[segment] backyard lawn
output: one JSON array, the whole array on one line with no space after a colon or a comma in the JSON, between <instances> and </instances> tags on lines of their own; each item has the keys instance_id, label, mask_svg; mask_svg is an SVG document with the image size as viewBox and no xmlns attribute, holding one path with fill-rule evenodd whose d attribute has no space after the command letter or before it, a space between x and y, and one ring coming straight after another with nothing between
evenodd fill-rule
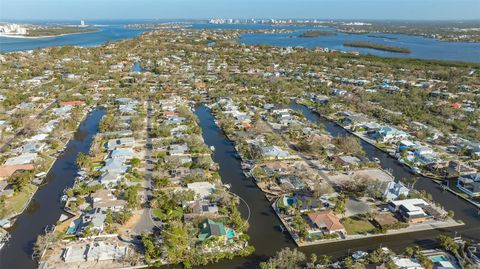
<instances>
[{"instance_id":1,"label":"backyard lawn","mask_svg":"<svg viewBox=\"0 0 480 269\"><path fill-rule=\"evenodd\" d=\"M31 185L26 186L24 190L22 192L14 194L15 195L11 197L6 199L4 207L0 209L0 219L7 217L8 217L14 213L19 213L24 207L32 194L37 188L35 185L29 184Z\"/></svg>"},{"instance_id":2,"label":"backyard lawn","mask_svg":"<svg viewBox=\"0 0 480 269\"><path fill-rule=\"evenodd\" d=\"M375 228L368 220L362 219L355 217L350 217L343 220L342 223L343 224L348 235L359 234L364 234L370 232L372 232Z\"/></svg>"}]
</instances>

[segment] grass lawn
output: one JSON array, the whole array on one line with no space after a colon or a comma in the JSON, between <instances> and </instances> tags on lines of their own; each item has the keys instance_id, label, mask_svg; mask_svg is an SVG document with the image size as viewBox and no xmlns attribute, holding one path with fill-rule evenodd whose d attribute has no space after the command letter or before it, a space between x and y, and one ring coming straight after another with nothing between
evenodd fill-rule
<instances>
[{"instance_id":1,"label":"grass lawn","mask_svg":"<svg viewBox=\"0 0 480 269\"><path fill-rule=\"evenodd\" d=\"M159 208L155 208L152 210L152 214L155 218L160 219L162 216L163 218L163 215L160 209Z\"/></svg>"},{"instance_id":2,"label":"grass lawn","mask_svg":"<svg viewBox=\"0 0 480 269\"><path fill-rule=\"evenodd\" d=\"M127 174L126 173L125 178L131 182L140 183L144 181L144 178L142 177L136 177L131 174Z\"/></svg>"},{"instance_id":3,"label":"grass lawn","mask_svg":"<svg viewBox=\"0 0 480 269\"><path fill-rule=\"evenodd\" d=\"M17 212L21 211L29 199L31 195L37 188L36 186L32 185L28 185L22 192L14 194L12 197L6 199L5 202L5 206L0 211L0 219L8 216L16 212Z\"/></svg>"},{"instance_id":4,"label":"grass lawn","mask_svg":"<svg viewBox=\"0 0 480 269\"><path fill-rule=\"evenodd\" d=\"M375 228L368 220L364 220L354 217L350 217L343 220L342 223L344 226L346 230L347 234L353 235L354 234L362 234L370 232L374 230Z\"/></svg>"}]
</instances>

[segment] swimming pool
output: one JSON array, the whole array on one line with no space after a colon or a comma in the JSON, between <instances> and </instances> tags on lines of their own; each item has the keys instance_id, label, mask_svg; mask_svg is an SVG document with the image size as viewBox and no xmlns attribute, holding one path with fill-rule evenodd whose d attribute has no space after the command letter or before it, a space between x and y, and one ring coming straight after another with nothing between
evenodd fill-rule
<instances>
[{"instance_id":1,"label":"swimming pool","mask_svg":"<svg viewBox=\"0 0 480 269\"><path fill-rule=\"evenodd\" d=\"M431 261L436 262L449 261L449 259L443 255L436 255L438 256L434 256L430 257Z\"/></svg>"},{"instance_id":2,"label":"swimming pool","mask_svg":"<svg viewBox=\"0 0 480 269\"><path fill-rule=\"evenodd\" d=\"M226 232L227 238L230 238L228 239L235 237L235 231L232 229L227 229Z\"/></svg>"},{"instance_id":3,"label":"swimming pool","mask_svg":"<svg viewBox=\"0 0 480 269\"><path fill-rule=\"evenodd\" d=\"M291 197L285 196L284 195L283 202L284 204L288 206L294 206L292 205L296 204L296 199Z\"/></svg>"}]
</instances>

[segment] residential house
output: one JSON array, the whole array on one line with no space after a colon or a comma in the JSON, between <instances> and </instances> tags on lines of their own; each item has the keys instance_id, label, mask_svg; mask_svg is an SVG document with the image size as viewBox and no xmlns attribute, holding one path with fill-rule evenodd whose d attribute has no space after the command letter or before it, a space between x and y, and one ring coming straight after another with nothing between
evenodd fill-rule
<instances>
[{"instance_id":1,"label":"residential house","mask_svg":"<svg viewBox=\"0 0 480 269\"><path fill-rule=\"evenodd\" d=\"M81 224L82 228L80 229L82 233L86 229L84 228L90 227L90 229L99 232L97 233L101 233L105 227L106 211L103 210L99 208L96 208L82 215L82 220Z\"/></svg>"},{"instance_id":2,"label":"residential house","mask_svg":"<svg viewBox=\"0 0 480 269\"><path fill-rule=\"evenodd\" d=\"M378 140L382 142L389 142L396 141L408 138L410 135L403 131L390 127L383 127L378 130L374 132L373 137Z\"/></svg>"},{"instance_id":3,"label":"residential house","mask_svg":"<svg viewBox=\"0 0 480 269\"><path fill-rule=\"evenodd\" d=\"M280 148L276 146L270 146L266 147L261 147L262 155L267 158L281 159L282 158L288 158L290 155L288 151L283 150Z\"/></svg>"},{"instance_id":4,"label":"residential house","mask_svg":"<svg viewBox=\"0 0 480 269\"><path fill-rule=\"evenodd\" d=\"M115 212L117 212L121 210L125 207L126 203L126 201L117 199L113 194L111 190L103 189L101 189L90 195L90 197L92 201L92 207L95 208L99 208L103 210L105 210L109 209Z\"/></svg>"},{"instance_id":5,"label":"residential house","mask_svg":"<svg viewBox=\"0 0 480 269\"><path fill-rule=\"evenodd\" d=\"M278 175L276 179L279 185L283 188L287 190L298 190L305 189L306 185L298 176L294 175Z\"/></svg>"},{"instance_id":6,"label":"residential house","mask_svg":"<svg viewBox=\"0 0 480 269\"><path fill-rule=\"evenodd\" d=\"M409 193L409 189L406 187L400 182L399 182L390 181L383 184L382 194L384 198L388 201L395 200L399 198L400 196L407 197Z\"/></svg>"},{"instance_id":7,"label":"residential house","mask_svg":"<svg viewBox=\"0 0 480 269\"><path fill-rule=\"evenodd\" d=\"M337 215L331 210L316 211L318 212L309 213L308 215L309 224L311 228L309 233L318 233L319 231L325 234L331 234L336 233L345 234L346 232L345 228L341 223Z\"/></svg>"},{"instance_id":8,"label":"residential house","mask_svg":"<svg viewBox=\"0 0 480 269\"><path fill-rule=\"evenodd\" d=\"M209 219L208 219L203 222L199 225L200 231L198 237L198 241L203 241L213 236L227 239L227 235L226 231L225 226L223 223L214 221Z\"/></svg>"},{"instance_id":9,"label":"residential house","mask_svg":"<svg viewBox=\"0 0 480 269\"><path fill-rule=\"evenodd\" d=\"M40 142L28 142L26 143L18 149L19 152L24 153L38 153L42 151L43 151L46 146L46 143Z\"/></svg>"},{"instance_id":10,"label":"residential house","mask_svg":"<svg viewBox=\"0 0 480 269\"><path fill-rule=\"evenodd\" d=\"M15 173L15 172L20 171L30 171L34 169L34 166L31 164L20 164L16 165L6 165L0 166L0 180L7 179Z\"/></svg>"},{"instance_id":11,"label":"residential house","mask_svg":"<svg viewBox=\"0 0 480 269\"><path fill-rule=\"evenodd\" d=\"M413 152L417 160L424 164L427 164L434 163L437 159L436 153L431 148L424 146L419 146L421 147L417 147Z\"/></svg>"},{"instance_id":12,"label":"residential house","mask_svg":"<svg viewBox=\"0 0 480 269\"><path fill-rule=\"evenodd\" d=\"M189 149L187 144L173 144L169 146L169 155L174 156L185 155L186 153Z\"/></svg>"},{"instance_id":13,"label":"residential house","mask_svg":"<svg viewBox=\"0 0 480 269\"><path fill-rule=\"evenodd\" d=\"M429 207L428 203L422 199L405 199L407 200L390 201L388 204L390 211L398 215L400 218L409 223L420 223L432 218L423 210Z\"/></svg>"},{"instance_id":14,"label":"residential house","mask_svg":"<svg viewBox=\"0 0 480 269\"><path fill-rule=\"evenodd\" d=\"M134 157L134 153L133 149L129 148L117 148L113 150L112 150L110 155L112 159L113 158L121 158L130 159Z\"/></svg>"},{"instance_id":15,"label":"residential house","mask_svg":"<svg viewBox=\"0 0 480 269\"><path fill-rule=\"evenodd\" d=\"M98 181L103 185L106 187L115 186L121 182L122 177L120 173L113 172L109 171L107 171L101 175Z\"/></svg>"},{"instance_id":16,"label":"residential house","mask_svg":"<svg viewBox=\"0 0 480 269\"><path fill-rule=\"evenodd\" d=\"M134 147L135 143L135 139L132 137L121 137L123 138L111 139L107 142L107 149L109 150L113 150L116 148Z\"/></svg>"},{"instance_id":17,"label":"residential house","mask_svg":"<svg viewBox=\"0 0 480 269\"><path fill-rule=\"evenodd\" d=\"M9 158L5 161L4 165L8 166L11 165L19 165L30 164L34 162L37 157L37 153L24 153L19 156Z\"/></svg>"},{"instance_id":18,"label":"residential house","mask_svg":"<svg viewBox=\"0 0 480 269\"><path fill-rule=\"evenodd\" d=\"M456 186L462 191L472 197L476 196L480 196L480 173L476 173L476 174L463 175L458 178Z\"/></svg>"},{"instance_id":19,"label":"residential house","mask_svg":"<svg viewBox=\"0 0 480 269\"><path fill-rule=\"evenodd\" d=\"M198 217L209 217L207 218L215 217L218 213L218 206L214 203L211 202L207 200L197 200L193 202L192 202L187 205L188 210L189 209L190 213L185 214L184 217L187 220L191 220Z\"/></svg>"},{"instance_id":20,"label":"residential house","mask_svg":"<svg viewBox=\"0 0 480 269\"><path fill-rule=\"evenodd\" d=\"M108 172L122 174L127 172L130 167L131 166L126 164L126 159L124 158L109 158L105 160L105 164L101 169L100 167L100 171L104 172Z\"/></svg>"},{"instance_id":21,"label":"residential house","mask_svg":"<svg viewBox=\"0 0 480 269\"><path fill-rule=\"evenodd\" d=\"M424 267L422 267L419 261L413 258L409 258L393 257L392 260L398 269L424 269Z\"/></svg>"},{"instance_id":22,"label":"residential house","mask_svg":"<svg viewBox=\"0 0 480 269\"><path fill-rule=\"evenodd\" d=\"M201 182L195 182L187 184L187 189L192 190L193 190L196 196L201 199L204 199L213 193L214 193L215 189L215 185L209 182L203 181Z\"/></svg>"}]
</instances>

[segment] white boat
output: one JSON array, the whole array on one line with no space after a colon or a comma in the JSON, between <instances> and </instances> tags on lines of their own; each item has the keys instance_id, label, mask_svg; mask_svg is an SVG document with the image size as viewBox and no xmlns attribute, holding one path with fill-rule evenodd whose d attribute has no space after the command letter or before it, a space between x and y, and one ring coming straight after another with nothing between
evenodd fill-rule
<instances>
[{"instance_id":1,"label":"white boat","mask_svg":"<svg viewBox=\"0 0 480 269\"><path fill-rule=\"evenodd\" d=\"M7 229L11 227L12 226L12 222L10 220L6 219L0 219L0 231L1 233L1 228L3 228Z\"/></svg>"},{"instance_id":2,"label":"white boat","mask_svg":"<svg viewBox=\"0 0 480 269\"><path fill-rule=\"evenodd\" d=\"M214 146L210 146L210 150L213 151L215 151L215 147Z\"/></svg>"}]
</instances>

